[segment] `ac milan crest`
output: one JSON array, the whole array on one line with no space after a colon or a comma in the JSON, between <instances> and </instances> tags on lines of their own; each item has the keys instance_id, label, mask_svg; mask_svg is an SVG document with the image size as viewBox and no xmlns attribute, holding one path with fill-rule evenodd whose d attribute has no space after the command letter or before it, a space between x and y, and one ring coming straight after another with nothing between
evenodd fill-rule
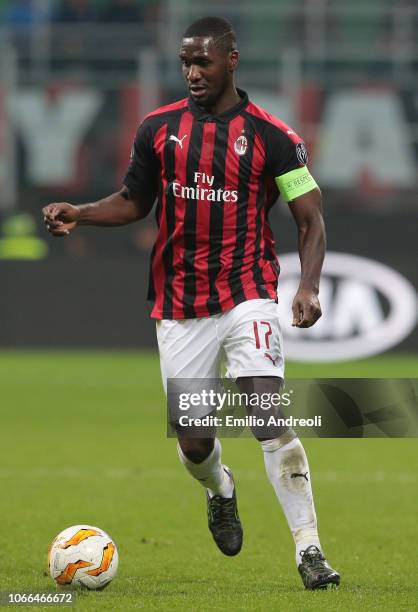
<instances>
[{"instance_id":1,"label":"ac milan crest","mask_svg":"<svg viewBox=\"0 0 418 612\"><path fill-rule=\"evenodd\" d=\"M248 146L248 142L246 137L242 135L237 138L237 139L234 144L234 148L235 152L239 155L243 155L246 153Z\"/></svg>"}]
</instances>

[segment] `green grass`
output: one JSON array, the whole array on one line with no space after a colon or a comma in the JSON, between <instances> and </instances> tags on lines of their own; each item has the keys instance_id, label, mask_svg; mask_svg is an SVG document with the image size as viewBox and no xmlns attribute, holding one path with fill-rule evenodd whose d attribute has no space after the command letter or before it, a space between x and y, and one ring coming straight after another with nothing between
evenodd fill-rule
<instances>
[{"instance_id":1,"label":"green grass","mask_svg":"<svg viewBox=\"0 0 418 612\"><path fill-rule=\"evenodd\" d=\"M243 552L236 558L226 558L216 549L207 530L203 489L191 481L177 459L175 441L165 436L165 404L159 377L158 357L152 353L0 352L0 414L1 420L0 501L1 533L0 591L54 590L51 579L44 575L47 545L60 530L77 523L96 524L110 533L118 544L120 563L118 576L105 592L81 592L75 607L79 611L176 610L290 610L294 611L413 610L417 601L415 556L417 527L416 514L416 439L346 440L306 439L305 444L310 461L322 543L332 564L342 572L342 587L332 592L305 592L295 569L293 543L265 473L259 445L251 439L223 440L224 460L234 469L245 536ZM307 366L288 364L287 376L327 376L416 377L418 356L381 357L356 363Z\"/></svg>"}]
</instances>

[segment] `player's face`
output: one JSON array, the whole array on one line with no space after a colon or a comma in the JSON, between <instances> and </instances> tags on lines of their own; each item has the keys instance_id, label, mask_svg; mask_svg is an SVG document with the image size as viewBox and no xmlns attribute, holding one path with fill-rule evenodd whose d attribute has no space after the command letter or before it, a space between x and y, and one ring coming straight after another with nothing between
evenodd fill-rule
<instances>
[{"instance_id":1,"label":"player's face","mask_svg":"<svg viewBox=\"0 0 418 612\"><path fill-rule=\"evenodd\" d=\"M211 37L192 37L183 39L180 54L183 75L186 81L191 96L198 105L205 107L211 107L217 102L232 80L232 74L237 62L238 53L234 51L228 52L215 46Z\"/></svg>"}]
</instances>

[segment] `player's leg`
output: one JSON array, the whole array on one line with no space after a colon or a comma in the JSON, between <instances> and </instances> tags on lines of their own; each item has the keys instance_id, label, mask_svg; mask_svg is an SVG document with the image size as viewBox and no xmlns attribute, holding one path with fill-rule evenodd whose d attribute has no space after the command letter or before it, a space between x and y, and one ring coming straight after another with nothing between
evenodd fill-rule
<instances>
[{"instance_id":1,"label":"player's leg","mask_svg":"<svg viewBox=\"0 0 418 612\"><path fill-rule=\"evenodd\" d=\"M183 436L181 431L178 431L178 443L177 448L180 460L190 475L194 478L207 490L210 497L217 495L227 498L231 498L234 490L233 482L226 467L222 463L222 450L220 442L217 438L191 438L187 435Z\"/></svg>"},{"instance_id":2,"label":"player's leg","mask_svg":"<svg viewBox=\"0 0 418 612\"><path fill-rule=\"evenodd\" d=\"M309 467L305 451L300 440L291 428L270 426L265 428L254 429L253 433L259 441L263 450L266 472L284 512L294 539L296 548L296 563L300 563L300 553L311 545L320 546L317 528L317 522L312 493ZM276 377L239 377L236 382L241 393L265 398L281 392L281 379ZM256 405L248 408L250 414L267 417L271 416L283 418L280 408L273 406L269 411L257 410Z\"/></svg>"},{"instance_id":3,"label":"player's leg","mask_svg":"<svg viewBox=\"0 0 418 612\"><path fill-rule=\"evenodd\" d=\"M218 355L220 348L216 335L215 322L209 318L203 319L179 320L162 320L157 323L157 336L159 348L162 377L165 390L171 399L174 386L176 392L174 398L181 393L199 392L201 390L200 379L214 379L217 375ZM174 407L171 412L178 439L178 456L189 473L204 486L210 489L216 494L232 494L232 487L222 467L220 443L216 441L214 428L205 428L205 436L201 437L202 428L195 428L188 426L180 426L177 422L179 416ZM210 407L195 406L184 412L189 417L203 417L210 412Z\"/></svg>"},{"instance_id":4,"label":"player's leg","mask_svg":"<svg viewBox=\"0 0 418 612\"><path fill-rule=\"evenodd\" d=\"M209 527L218 546L226 555L236 555L242 547L242 529L236 506L235 488L232 474L228 467L222 464L222 451L220 442L215 436L215 428L205 428L205 435L202 437L202 428L183 427L175 421L178 443L177 448L179 458L189 474L206 489ZM219 375L219 368L222 351L217 335L216 326L217 322L215 316L202 319L194 319L183 321L162 321L157 324L157 335L160 353L160 360L163 382L166 392L170 383L184 385L184 391L189 392L191 388L198 392L201 379L215 380ZM212 409L202 406L193 408L193 417L205 417Z\"/></svg>"},{"instance_id":5,"label":"player's leg","mask_svg":"<svg viewBox=\"0 0 418 612\"><path fill-rule=\"evenodd\" d=\"M340 577L327 563L322 552L318 534L317 521L312 492L310 470L303 444L291 428L270 428L269 431L254 432L262 447L266 471L285 515L295 543L296 563L306 588L324 588L330 585L339 584ZM281 391L281 379L274 377L241 377L237 381L240 392L266 398ZM279 408L273 407L269 414L272 413L276 419L283 417ZM249 412L253 414L257 412L252 408ZM272 437L265 438L265 434Z\"/></svg>"},{"instance_id":6,"label":"player's leg","mask_svg":"<svg viewBox=\"0 0 418 612\"><path fill-rule=\"evenodd\" d=\"M323 586L328 582L339 582L339 575L328 567L322 555L318 536L316 515L313 500L309 467L305 451L301 442L292 429L276 427L273 431L271 427L267 430L252 431L261 443L265 462L266 472L284 512L295 542L296 554L296 562L305 584L309 589ZM224 344L229 375L236 380L242 393L271 394L280 392L284 374L284 363L282 351L282 342L276 304L271 300L252 300L238 306L229 313L229 321L224 320L229 329ZM283 417L278 407L271 406L275 417ZM313 567L315 576L308 569Z\"/></svg>"},{"instance_id":7,"label":"player's leg","mask_svg":"<svg viewBox=\"0 0 418 612\"><path fill-rule=\"evenodd\" d=\"M208 526L218 547L225 555L233 556L239 553L242 547L243 531L238 512L235 485L231 471L227 466L222 464L221 452L222 452L220 441L216 438L201 439L199 440L179 435L178 452L181 461L189 473L205 487L206 491L208 518ZM196 454L198 440L202 444L200 454ZM212 450L207 453L210 446Z\"/></svg>"}]
</instances>

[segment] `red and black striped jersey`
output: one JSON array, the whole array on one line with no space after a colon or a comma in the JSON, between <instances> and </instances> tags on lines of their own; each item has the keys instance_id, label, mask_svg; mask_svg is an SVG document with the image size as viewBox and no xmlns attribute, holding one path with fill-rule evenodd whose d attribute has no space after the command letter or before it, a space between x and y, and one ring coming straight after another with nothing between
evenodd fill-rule
<instances>
[{"instance_id":1,"label":"red and black striped jersey","mask_svg":"<svg viewBox=\"0 0 418 612\"><path fill-rule=\"evenodd\" d=\"M301 140L291 128L249 100L245 92L238 90L241 100L236 106L221 114L213 116L197 106L191 98L157 109L144 119L135 138L130 164L124 183L132 195L145 193L158 199L156 210L158 233L151 257L148 299L153 301L151 316L157 319L180 319L210 316L227 310L244 301L259 298L277 298L278 265L273 236L267 217L268 211L279 195L274 178L306 165L306 151Z\"/></svg>"}]
</instances>

